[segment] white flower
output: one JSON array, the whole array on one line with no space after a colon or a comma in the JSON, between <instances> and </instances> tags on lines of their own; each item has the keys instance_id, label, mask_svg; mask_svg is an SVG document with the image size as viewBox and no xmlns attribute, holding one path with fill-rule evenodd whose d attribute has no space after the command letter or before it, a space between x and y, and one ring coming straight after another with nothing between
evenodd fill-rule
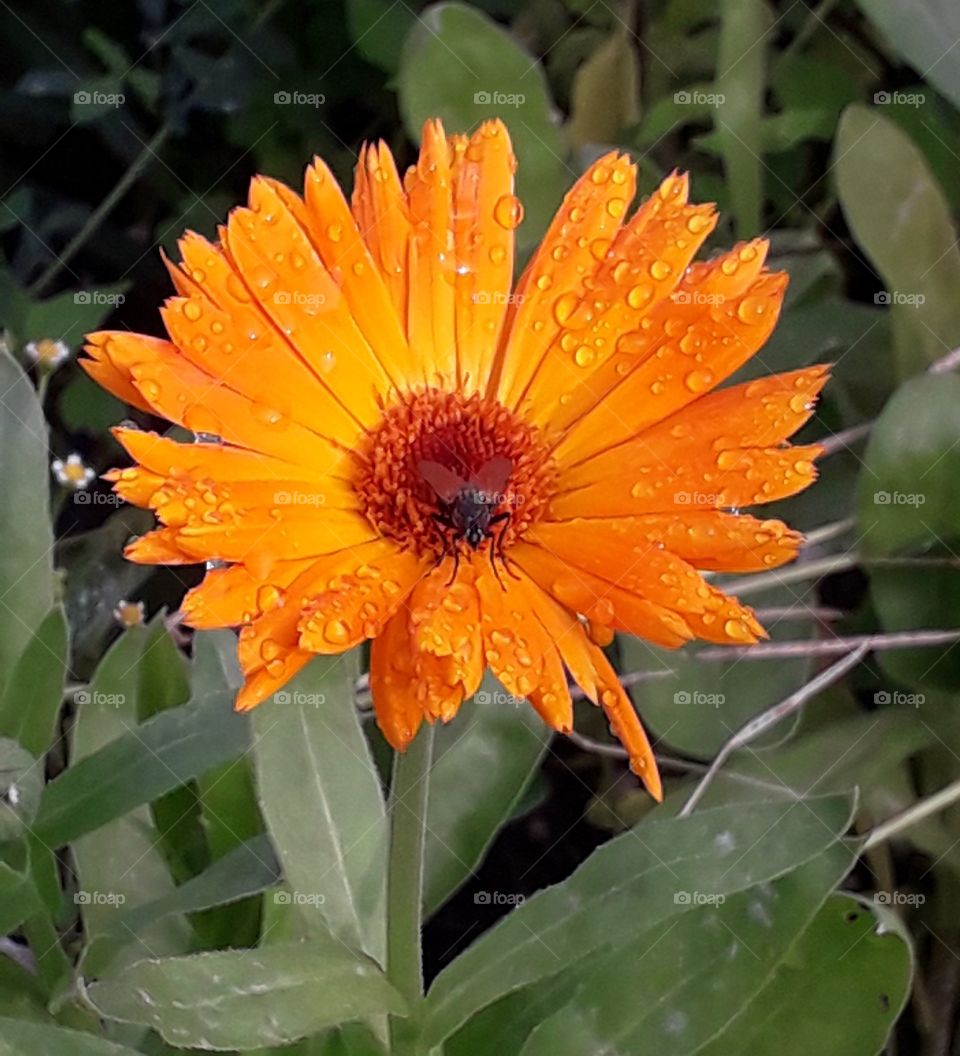
<instances>
[{"instance_id":1,"label":"white flower","mask_svg":"<svg viewBox=\"0 0 960 1056\"><path fill-rule=\"evenodd\" d=\"M145 615L144 603L140 601L134 602L121 599L113 611L114 618L125 628L141 625L144 621Z\"/></svg>"},{"instance_id":2,"label":"white flower","mask_svg":"<svg viewBox=\"0 0 960 1056\"><path fill-rule=\"evenodd\" d=\"M30 341L24 347L26 355L43 370L52 371L70 357L70 348L63 340L42 339L38 341Z\"/></svg>"},{"instance_id":3,"label":"white flower","mask_svg":"<svg viewBox=\"0 0 960 1056\"><path fill-rule=\"evenodd\" d=\"M97 473L84 463L80 455L76 453L71 453L66 460L54 459L51 464L51 469L58 483L74 490L82 490L87 488L91 481L95 479Z\"/></svg>"}]
</instances>

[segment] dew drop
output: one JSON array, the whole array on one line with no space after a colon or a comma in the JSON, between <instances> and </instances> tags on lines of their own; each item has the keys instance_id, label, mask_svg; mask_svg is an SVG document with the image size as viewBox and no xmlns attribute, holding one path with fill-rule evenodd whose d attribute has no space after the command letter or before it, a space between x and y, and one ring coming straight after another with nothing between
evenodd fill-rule
<instances>
[{"instance_id":1,"label":"dew drop","mask_svg":"<svg viewBox=\"0 0 960 1056\"><path fill-rule=\"evenodd\" d=\"M199 301L190 299L183 306L183 313L189 321L196 321L201 318L203 310Z\"/></svg>"},{"instance_id":2,"label":"dew drop","mask_svg":"<svg viewBox=\"0 0 960 1056\"><path fill-rule=\"evenodd\" d=\"M494 218L499 225L509 230L515 229L523 219L523 206L519 199L511 193L500 197L494 206Z\"/></svg>"},{"instance_id":3,"label":"dew drop","mask_svg":"<svg viewBox=\"0 0 960 1056\"><path fill-rule=\"evenodd\" d=\"M714 380L714 376L712 371L706 369L689 372L684 379L684 383L687 389L693 393L700 393L706 391Z\"/></svg>"}]
</instances>

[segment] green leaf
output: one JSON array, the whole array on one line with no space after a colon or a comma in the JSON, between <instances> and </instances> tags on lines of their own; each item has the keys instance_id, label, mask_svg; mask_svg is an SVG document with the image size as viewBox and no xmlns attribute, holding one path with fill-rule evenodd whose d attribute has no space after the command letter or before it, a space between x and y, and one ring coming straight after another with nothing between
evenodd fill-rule
<instances>
[{"instance_id":1,"label":"green leaf","mask_svg":"<svg viewBox=\"0 0 960 1056\"><path fill-rule=\"evenodd\" d=\"M87 991L88 1000L99 1014L111 1019L153 1028L173 1046L220 1050L247 1049L292 1042L327 1027L381 1013L401 1015L405 1012L403 1001L373 962L350 951L336 939L278 945L250 950L231 950L180 957L143 960L131 966L121 976L96 982Z\"/></svg>"},{"instance_id":2,"label":"green leaf","mask_svg":"<svg viewBox=\"0 0 960 1056\"><path fill-rule=\"evenodd\" d=\"M951 53L953 44L960 38L960 8L951 0L913 0L908 4L893 0L857 0L857 4L864 12L883 32L891 48L909 62L923 78L932 84L960 109L960 68Z\"/></svg>"},{"instance_id":3,"label":"green leaf","mask_svg":"<svg viewBox=\"0 0 960 1056\"><path fill-rule=\"evenodd\" d=\"M36 834L52 846L61 846L156 798L225 761L238 758L250 747L249 719L232 711L232 694L224 689L165 712L138 726L128 723L129 730L93 751L46 787L35 827ZM103 697L88 696L84 703L112 707L118 694L127 695L127 690L93 690ZM134 673L121 670L120 675Z\"/></svg>"},{"instance_id":4,"label":"green leaf","mask_svg":"<svg viewBox=\"0 0 960 1056\"><path fill-rule=\"evenodd\" d=\"M655 1051L662 1056L690 1056L719 1035L726 1040L722 1052L739 1051L737 1040L743 1011L757 996L769 976L853 862L853 853L838 846L779 880L725 897L703 887L688 894L705 902L654 929L652 933L599 957L567 1004L534 1031L521 1051L523 1056L579 1056L586 1052L617 1051L626 1052ZM660 954L658 948L669 950L669 955Z\"/></svg>"},{"instance_id":5,"label":"green leaf","mask_svg":"<svg viewBox=\"0 0 960 1056\"><path fill-rule=\"evenodd\" d=\"M609 943L614 935L622 942L654 930L683 912L686 905L676 897L683 892L700 891L726 896L775 878L830 847L849 824L852 801L844 795L796 801L791 804L761 802L702 810L683 820L654 813L634 829L602 846L565 882L536 894L483 936L437 977L428 995L424 1016L424 1046L437 1045L481 1009L515 990L556 973Z\"/></svg>"},{"instance_id":6,"label":"green leaf","mask_svg":"<svg viewBox=\"0 0 960 1056\"><path fill-rule=\"evenodd\" d=\"M425 912L431 913L474 871L500 826L511 816L540 762L551 732L525 702L519 708L491 678L463 711L463 723L440 728L437 735L426 826L426 872L424 898Z\"/></svg>"},{"instance_id":7,"label":"green leaf","mask_svg":"<svg viewBox=\"0 0 960 1056\"><path fill-rule=\"evenodd\" d=\"M389 73L395 73L400 63L400 50L396 43L403 39L417 18L416 12L411 7L386 0L347 0L346 9L348 27L355 46L361 55L371 63Z\"/></svg>"},{"instance_id":8,"label":"green leaf","mask_svg":"<svg viewBox=\"0 0 960 1056\"><path fill-rule=\"evenodd\" d=\"M0 843L22 837L35 819L43 787L43 765L15 741L7 738L0 738Z\"/></svg>"},{"instance_id":9,"label":"green leaf","mask_svg":"<svg viewBox=\"0 0 960 1056\"><path fill-rule=\"evenodd\" d=\"M617 143L621 129L639 122L640 76L639 62L631 34L624 25L618 25L614 33L605 40L578 69L572 87L569 132L571 142L576 148L591 143Z\"/></svg>"},{"instance_id":10,"label":"green leaf","mask_svg":"<svg viewBox=\"0 0 960 1056\"><path fill-rule=\"evenodd\" d=\"M41 901L28 873L18 871L0 860L0 934L7 935L21 925L24 921L43 910Z\"/></svg>"},{"instance_id":11,"label":"green leaf","mask_svg":"<svg viewBox=\"0 0 960 1056\"><path fill-rule=\"evenodd\" d=\"M895 331L897 362L901 378L912 374L960 343L960 253L949 207L920 150L898 126L876 110L853 104L844 111L837 131L834 166L840 204L854 236L881 277L886 288L879 301L890 305ZM876 173L883 171L883 180L876 180Z\"/></svg>"},{"instance_id":12,"label":"green leaf","mask_svg":"<svg viewBox=\"0 0 960 1056\"><path fill-rule=\"evenodd\" d=\"M142 799L112 816L107 825L98 825L78 838L71 837L78 887L75 899L80 908L87 946L83 969L95 974L125 947L124 963L149 953L167 954L185 951L190 943L190 930L183 917L139 932L116 927L127 906L168 896L174 892L172 877L160 849L160 836ZM136 737L138 714L154 709L172 691L179 692L181 672L168 654L163 668L156 663L172 645L161 618L149 627L133 627L120 637L103 660L89 689L76 695L78 707L72 735L73 765L61 780L95 764L121 737ZM99 770L99 790L109 800L108 778L115 772L107 768ZM143 774L138 772L127 781L139 781ZM97 942L110 933L111 941Z\"/></svg>"},{"instance_id":13,"label":"green leaf","mask_svg":"<svg viewBox=\"0 0 960 1056\"><path fill-rule=\"evenodd\" d=\"M715 109L714 123L724 160L725 173L738 236L743 238L755 236L761 229L763 200L763 133L761 121L764 100L767 37L771 23L770 13L763 0L723 0L721 7L721 26L716 87L719 103Z\"/></svg>"},{"instance_id":14,"label":"green leaf","mask_svg":"<svg viewBox=\"0 0 960 1056\"><path fill-rule=\"evenodd\" d=\"M525 222L517 229L518 244L528 247L540 240L570 178L564 160L568 152L553 116L553 108L542 67L488 16L461 3L439 3L428 8L418 19L404 45L398 77L399 106L408 132L416 141L427 118L439 116L449 132L470 130L487 118L502 117L509 128L518 162L518 193L525 205Z\"/></svg>"},{"instance_id":15,"label":"green leaf","mask_svg":"<svg viewBox=\"0 0 960 1056\"><path fill-rule=\"evenodd\" d=\"M30 640L54 604L52 548L53 544L49 504L49 471L46 424L32 385L27 377L6 351L0 350L0 509L0 536L4 540L0 552L0 690L5 683Z\"/></svg>"},{"instance_id":16,"label":"green leaf","mask_svg":"<svg viewBox=\"0 0 960 1056\"><path fill-rule=\"evenodd\" d=\"M94 1035L59 1027L16 1019L0 1018L0 1056L74 1056L137 1056L137 1050L105 1040Z\"/></svg>"},{"instance_id":17,"label":"green leaf","mask_svg":"<svg viewBox=\"0 0 960 1056\"><path fill-rule=\"evenodd\" d=\"M701 1056L727 1056L734 1041L738 1056L765 1056L774 1051L785 1056L871 1056L882 1051L887 1038L908 997L911 974L911 952L905 929L888 913L878 922L868 908L849 896L835 895L828 900L779 966L777 973L737 1022L735 1035L716 1041L700 1051Z\"/></svg>"},{"instance_id":18,"label":"green leaf","mask_svg":"<svg viewBox=\"0 0 960 1056\"><path fill-rule=\"evenodd\" d=\"M960 500L956 487L960 466L960 451L955 444L960 424L960 376L948 374L915 378L900 387L877 419L864 454L857 499L858 533L862 550L873 557L909 553L952 558L960 535ZM871 568L869 572L872 597L883 627L890 631L956 626L960 601L960 572L951 568L903 568ZM895 677L911 684L954 687L960 674L960 656L954 651L916 649L884 653L881 662Z\"/></svg>"},{"instance_id":19,"label":"green leaf","mask_svg":"<svg viewBox=\"0 0 960 1056\"><path fill-rule=\"evenodd\" d=\"M86 291L69 291L40 302L34 302L27 311L22 330L18 335L23 341L47 338L64 341L68 345L75 347L82 343L85 334L97 328L124 300L124 291L130 286L128 282Z\"/></svg>"},{"instance_id":20,"label":"green leaf","mask_svg":"<svg viewBox=\"0 0 960 1056\"><path fill-rule=\"evenodd\" d=\"M159 898L119 914L111 925L111 930L121 935L140 932L150 924L168 915L195 913L217 906L229 904L273 887L281 878L281 871L268 836L263 834L233 849L202 872Z\"/></svg>"},{"instance_id":21,"label":"green leaf","mask_svg":"<svg viewBox=\"0 0 960 1056\"><path fill-rule=\"evenodd\" d=\"M68 658L68 630L63 609L58 605L47 614L16 664L0 696L0 734L15 739L29 752L39 758L46 752L52 742L62 701Z\"/></svg>"},{"instance_id":22,"label":"green leaf","mask_svg":"<svg viewBox=\"0 0 960 1056\"><path fill-rule=\"evenodd\" d=\"M254 710L254 756L261 809L291 890L286 898L297 908L309 935L331 930L351 947L364 949L378 959L384 954L385 926L387 824L379 778L353 703L356 654L316 659L283 690Z\"/></svg>"}]
</instances>

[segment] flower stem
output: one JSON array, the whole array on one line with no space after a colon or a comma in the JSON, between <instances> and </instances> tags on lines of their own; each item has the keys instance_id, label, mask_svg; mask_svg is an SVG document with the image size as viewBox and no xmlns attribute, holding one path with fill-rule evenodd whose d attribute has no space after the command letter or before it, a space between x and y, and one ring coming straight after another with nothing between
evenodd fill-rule
<instances>
[{"instance_id":1,"label":"flower stem","mask_svg":"<svg viewBox=\"0 0 960 1056\"><path fill-rule=\"evenodd\" d=\"M426 817L435 730L432 725L425 725L404 753L395 753L390 795L390 843L387 916L387 977L409 1005L410 1016L406 1019L395 1017L391 1022L391 1056L412 1056L416 1053L417 1007L423 994L423 980L421 947L422 903Z\"/></svg>"}]
</instances>

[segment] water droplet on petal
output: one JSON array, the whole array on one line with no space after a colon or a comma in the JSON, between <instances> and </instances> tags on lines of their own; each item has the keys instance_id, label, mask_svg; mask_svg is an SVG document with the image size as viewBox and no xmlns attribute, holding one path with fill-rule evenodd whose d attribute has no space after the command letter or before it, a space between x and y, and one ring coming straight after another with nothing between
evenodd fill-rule
<instances>
[{"instance_id":1,"label":"water droplet on petal","mask_svg":"<svg viewBox=\"0 0 960 1056\"><path fill-rule=\"evenodd\" d=\"M508 194L500 197L494 207L494 218L499 225L509 230L515 229L523 219L523 205L515 195Z\"/></svg>"}]
</instances>

